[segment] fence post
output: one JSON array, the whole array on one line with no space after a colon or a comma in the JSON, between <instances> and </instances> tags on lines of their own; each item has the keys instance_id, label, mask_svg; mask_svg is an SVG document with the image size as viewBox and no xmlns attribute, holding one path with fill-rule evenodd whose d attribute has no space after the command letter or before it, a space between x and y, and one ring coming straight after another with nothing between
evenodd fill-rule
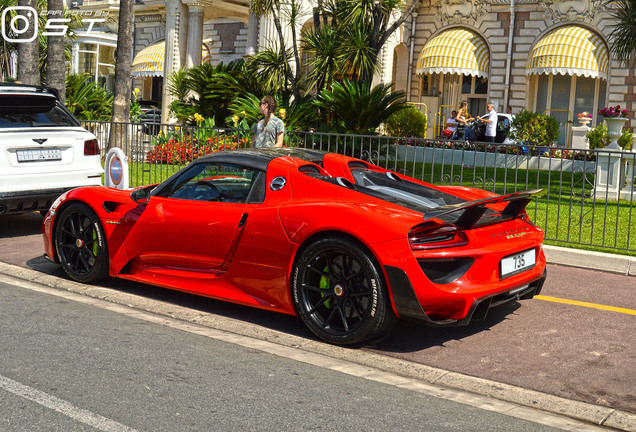
<instances>
[{"instance_id":1,"label":"fence post","mask_svg":"<svg viewBox=\"0 0 636 432\"><path fill-rule=\"evenodd\" d=\"M624 182L624 173L622 155L621 151L602 149L604 150L597 153L597 170L595 178L595 186L592 192L596 199L617 200L620 198L620 192Z\"/></svg>"}]
</instances>

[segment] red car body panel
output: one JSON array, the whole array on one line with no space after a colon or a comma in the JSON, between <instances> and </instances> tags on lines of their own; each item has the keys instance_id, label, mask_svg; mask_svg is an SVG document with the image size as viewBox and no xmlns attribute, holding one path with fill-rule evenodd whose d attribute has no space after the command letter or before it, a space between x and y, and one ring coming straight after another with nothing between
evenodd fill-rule
<instances>
[{"instance_id":1,"label":"red car body panel","mask_svg":"<svg viewBox=\"0 0 636 432\"><path fill-rule=\"evenodd\" d=\"M306 174L302 168L309 166L315 172L354 181L350 163L384 173L388 171L343 155L325 154L321 167L305 160L285 156L272 159L267 166L266 184L270 186L275 178L286 178L286 186L278 190L268 189L263 203L214 203L152 196L146 204L139 204L131 198L131 192L101 187L86 187L67 192L56 201L43 223L45 255L59 262L54 244L55 216L71 202L82 202L96 213L103 226L107 239L110 276L142 282L289 314L296 314L290 294L290 282L296 259L303 246L318 236L335 233L353 238L373 256L383 271L394 311L399 316L418 319L433 325L443 325L468 319L482 301L502 293L512 296L518 287L526 294L529 283L537 293L544 277L545 258L542 248L543 231L521 218L465 230L468 244L453 247L415 251L408 240L410 231L423 222L422 213ZM451 259L475 260L468 271L450 283L434 283L423 271L423 264ZM536 264L533 268L502 279L498 270L501 260L509 255L531 249L536 250ZM475 200L493 196L490 192L462 187L437 187L395 173L400 178L467 200ZM487 206L500 212L506 204L500 203Z\"/></svg>"}]
</instances>

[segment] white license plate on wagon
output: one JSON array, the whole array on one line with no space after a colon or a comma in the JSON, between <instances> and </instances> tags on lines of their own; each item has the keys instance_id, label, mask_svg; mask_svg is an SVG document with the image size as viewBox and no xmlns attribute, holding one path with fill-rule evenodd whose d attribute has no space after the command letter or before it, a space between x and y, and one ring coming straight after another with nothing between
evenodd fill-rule
<instances>
[{"instance_id":1,"label":"white license plate on wagon","mask_svg":"<svg viewBox=\"0 0 636 432\"><path fill-rule=\"evenodd\" d=\"M500 263L500 276L502 279L521 272L525 271L534 267L536 263L536 253L534 248L526 251L520 252L503 258Z\"/></svg>"},{"instance_id":2,"label":"white license plate on wagon","mask_svg":"<svg viewBox=\"0 0 636 432\"><path fill-rule=\"evenodd\" d=\"M53 161L62 160L62 154L61 149L54 148L52 149L35 149L17 150L17 162L28 162L49 161Z\"/></svg>"}]
</instances>

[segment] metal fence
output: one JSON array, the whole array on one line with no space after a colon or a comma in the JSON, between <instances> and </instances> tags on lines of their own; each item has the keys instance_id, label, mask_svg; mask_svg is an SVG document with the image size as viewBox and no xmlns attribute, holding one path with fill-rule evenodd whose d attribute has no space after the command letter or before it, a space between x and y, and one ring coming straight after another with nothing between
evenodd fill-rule
<instances>
[{"instance_id":1,"label":"metal fence","mask_svg":"<svg viewBox=\"0 0 636 432\"><path fill-rule=\"evenodd\" d=\"M636 255L636 229L632 227L636 219L636 192L634 188L636 153L627 151L610 151L602 149L579 151L561 148L539 148L526 146L375 136L352 135L312 132L287 132L285 146L310 148L349 155L436 185L478 188L501 194L532 189L546 189L548 194L528 205L527 210L533 221L545 231L547 243L627 253ZM210 152L247 147L251 141L250 130L216 129L165 125L118 124L85 122L85 126L97 135L103 147L118 146L128 155L131 186L159 183L197 157Z\"/></svg>"}]
</instances>

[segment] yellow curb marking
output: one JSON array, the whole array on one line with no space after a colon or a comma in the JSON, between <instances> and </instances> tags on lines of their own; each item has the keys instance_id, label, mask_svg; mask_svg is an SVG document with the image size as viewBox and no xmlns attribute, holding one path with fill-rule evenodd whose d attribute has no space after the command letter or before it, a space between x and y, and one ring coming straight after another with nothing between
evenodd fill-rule
<instances>
[{"instance_id":1,"label":"yellow curb marking","mask_svg":"<svg viewBox=\"0 0 636 432\"><path fill-rule=\"evenodd\" d=\"M591 303L559 298L541 295L533 297L540 300L541 300L572 305L585 307L614 312L622 313L632 315L636 315L636 310L617 307L597 304Z\"/></svg>"}]
</instances>

